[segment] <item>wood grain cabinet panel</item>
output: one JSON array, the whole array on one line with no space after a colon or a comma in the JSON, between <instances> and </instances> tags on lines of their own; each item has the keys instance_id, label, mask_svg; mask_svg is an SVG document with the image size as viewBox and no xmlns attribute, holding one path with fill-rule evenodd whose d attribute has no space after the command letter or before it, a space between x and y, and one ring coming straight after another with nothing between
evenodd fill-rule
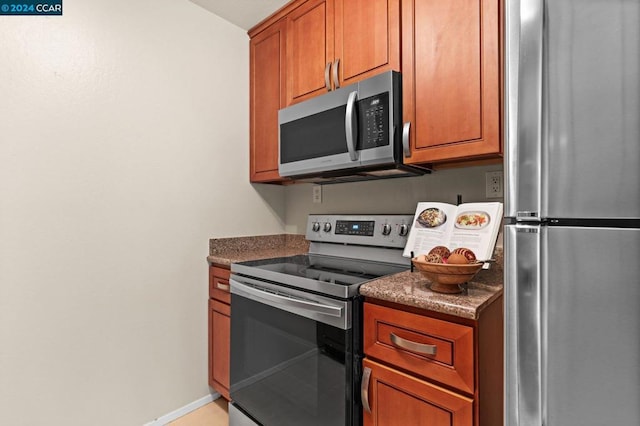
<instances>
[{"instance_id":1,"label":"wood grain cabinet panel","mask_svg":"<svg viewBox=\"0 0 640 426\"><path fill-rule=\"evenodd\" d=\"M277 182L281 180L278 171L278 110L284 106L286 90L285 69L286 28L284 20L274 24L251 39L250 44L250 182Z\"/></svg>"},{"instance_id":2,"label":"wood grain cabinet panel","mask_svg":"<svg viewBox=\"0 0 640 426\"><path fill-rule=\"evenodd\" d=\"M369 402L371 413L365 410L362 423L366 426L380 425L399 426L409 425L416 426L468 426L473 424L473 401L469 397L462 396L376 362L366 359L363 363L363 368L372 370L369 382Z\"/></svg>"},{"instance_id":3,"label":"wood grain cabinet panel","mask_svg":"<svg viewBox=\"0 0 640 426\"><path fill-rule=\"evenodd\" d=\"M460 0L452 1L430 0L402 0L402 29L403 113L405 121L411 122L411 141L412 153L407 163L432 163L498 157L502 152L500 125L501 92L500 55L500 0Z\"/></svg>"},{"instance_id":4,"label":"wood grain cabinet panel","mask_svg":"<svg viewBox=\"0 0 640 426\"><path fill-rule=\"evenodd\" d=\"M364 351L369 356L389 362L396 366L432 380L452 386L468 394L474 394L474 378L473 361L474 353L473 328L424 316L367 303L364 312ZM433 347L434 355L416 352L402 348L392 342L392 335L405 341Z\"/></svg>"},{"instance_id":5,"label":"wood grain cabinet panel","mask_svg":"<svg viewBox=\"0 0 640 426\"><path fill-rule=\"evenodd\" d=\"M287 77L288 81L287 90L287 105L295 103L312 97L327 91L325 76L325 70L333 61L333 0L309 0L297 8L287 16Z\"/></svg>"},{"instance_id":6,"label":"wood grain cabinet panel","mask_svg":"<svg viewBox=\"0 0 640 426\"><path fill-rule=\"evenodd\" d=\"M212 374L214 388L224 397L228 400L230 399L229 391L230 375L230 306L214 300L212 316L213 338L213 351Z\"/></svg>"},{"instance_id":7,"label":"wood grain cabinet panel","mask_svg":"<svg viewBox=\"0 0 640 426\"><path fill-rule=\"evenodd\" d=\"M337 67L340 86L345 86L379 73L390 70L400 71L400 0L335 0L335 53L334 63Z\"/></svg>"},{"instance_id":8,"label":"wood grain cabinet panel","mask_svg":"<svg viewBox=\"0 0 640 426\"><path fill-rule=\"evenodd\" d=\"M372 303L373 299L367 299L364 305L364 352L362 390L363 388L364 425L371 426L419 425L432 426L494 426L503 424L503 316L502 295L484 308L477 320L464 319L400 305ZM366 410L366 401L369 401L370 411Z\"/></svg>"},{"instance_id":9,"label":"wood grain cabinet panel","mask_svg":"<svg viewBox=\"0 0 640 426\"><path fill-rule=\"evenodd\" d=\"M208 329L209 340L208 344L209 366L209 385L222 395L225 399L230 400L229 390L230 354L230 292L229 285L230 269L216 266L209 266L209 292L210 298L208 302Z\"/></svg>"},{"instance_id":10,"label":"wood grain cabinet panel","mask_svg":"<svg viewBox=\"0 0 640 426\"><path fill-rule=\"evenodd\" d=\"M287 16L287 74L288 78L287 105L296 103L358 81L386 70L400 70L400 0L307 0Z\"/></svg>"}]
</instances>

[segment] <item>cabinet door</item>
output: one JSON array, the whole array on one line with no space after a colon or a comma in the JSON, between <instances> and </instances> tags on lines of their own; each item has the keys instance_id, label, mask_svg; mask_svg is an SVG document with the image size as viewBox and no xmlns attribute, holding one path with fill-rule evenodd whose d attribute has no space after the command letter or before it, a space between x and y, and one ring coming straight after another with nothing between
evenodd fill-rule
<instances>
[{"instance_id":1,"label":"cabinet door","mask_svg":"<svg viewBox=\"0 0 640 426\"><path fill-rule=\"evenodd\" d=\"M208 383L210 387L214 388L213 373L213 344L214 340L213 327L213 300L209 298L208 303Z\"/></svg>"},{"instance_id":2,"label":"cabinet door","mask_svg":"<svg viewBox=\"0 0 640 426\"><path fill-rule=\"evenodd\" d=\"M267 182L281 180L278 171L278 110L283 106L286 92L285 85L285 22L280 20L250 40L250 182Z\"/></svg>"},{"instance_id":3,"label":"cabinet door","mask_svg":"<svg viewBox=\"0 0 640 426\"><path fill-rule=\"evenodd\" d=\"M336 0L335 7L335 60L340 62L333 62L337 67L341 86L350 84L378 73L390 70L400 71L400 0ZM332 78L335 71L332 68Z\"/></svg>"},{"instance_id":4,"label":"cabinet door","mask_svg":"<svg viewBox=\"0 0 640 426\"><path fill-rule=\"evenodd\" d=\"M325 77L326 72L330 72L330 67L333 62L334 35L333 16L334 0L309 0L291 12L287 17L287 105L292 104L328 91L332 85Z\"/></svg>"},{"instance_id":5,"label":"cabinet door","mask_svg":"<svg viewBox=\"0 0 640 426\"><path fill-rule=\"evenodd\" d=\"M473 401L467 398L401 372L366 359L362 362L364 369L370 369L371 373L368 385L368 400L371 411L364 410L363 417L363 426L389 426L398 425L427 426L471 426L473 422Z\"/></svg>"},{"instance_id":6,"label":"cabinet door","mask_svg":"<svg viewBox=\"0 0 640 426\"><path fill-rule=\"evenodd\" d=\"M229 392L230 351L230 306L214 300L212 308L210 310L210 325L212 332L211 363L210 371L213 388L228 400L230 399Z\"/></svg>"},{"instance_id":7,"label":"cabinet door","mask_svg":"<svg viewBox=\"0 0 640 426\"><path fill-rule=\"evenodd\" d=\"M457 0L453 1L431 0L402 0L402 43L403 99L404 119L411 122L411 140L412 154L407 163L419 163L475 159L501 155L500 126L500 109L499 0Z\"/></svg>"}]
</instances>

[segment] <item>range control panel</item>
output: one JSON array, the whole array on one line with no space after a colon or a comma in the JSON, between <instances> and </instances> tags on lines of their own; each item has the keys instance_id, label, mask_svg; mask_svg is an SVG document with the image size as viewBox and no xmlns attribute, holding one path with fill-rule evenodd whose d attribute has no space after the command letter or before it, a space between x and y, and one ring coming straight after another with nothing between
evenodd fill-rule
<instances>
[{"instance_id":1,"label":"range control panel","mask_svg":"<svg viewBox=\"0 0 640 426\"><path fill-rule=\"evenodd\" d=\"M337 220L336 222L335 233L341 235L352 235L373 236L375 229L375 221L344 220Z\"/></svg>"},{"instance_id":2,"label":"range control panel","mask_svg":"<svg viewBox=\"0 0 640 426\"><path fill-rule=\"evenodd\" d=\"M404 248L411 226L413 215L309 215L307 223L306 239L310 241L364 245L386 247Z\"/></svg>"}]
</instances>

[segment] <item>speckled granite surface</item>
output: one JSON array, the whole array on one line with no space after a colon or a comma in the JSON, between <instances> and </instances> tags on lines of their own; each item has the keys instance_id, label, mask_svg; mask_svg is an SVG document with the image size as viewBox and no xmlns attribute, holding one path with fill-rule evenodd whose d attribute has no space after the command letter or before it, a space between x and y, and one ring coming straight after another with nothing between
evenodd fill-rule
<instances>
[{"instance_id":1,"label":"speckled granite surface","mask_svg":"<svg viewBox=\"0 0 640 426\"><path fill-rule=\"evenodd\" d=\"M481 270L467 286L463 293L450 295L430 291L430 282L418 272L408 271L374 280L362 285L359 290L364 296L471 319L477 319L484 308L503 293L503 261L501 249L496 249L495 261L489 270ZM304 235L279 234L277 235L210 239L210 253L206 260L210 263L227 266L234 262L291 256L308 252L309 244Z\"/></svg>"},{"instance_id":2,"label":"speckled granite surface","mask_svg":"<svg viewBox=\"0 0 640 426\"><path fill-rule=\"evenodd\" d=\"M210 239L209 245L210 251L207 262L225 266L230 266L231 263L245 261L288 256L300 254L308 252L309 242L306 240L304 235L289 234L243 237Z\"/></svg>"},{"instance_id":3,"label":"speckled granite surface","mask_svg":"<svg viewBox=\"0 0 640 426\"><path fill-rule=\"evenodd\" d=\"M491 266L489 270L480 270L473 281L467 284L464 292L457 294L444 294L431 291L429 280L417 272L408 271L371 281L361 286L359 290L362 295L373 298L470 319L478 319L483 309L503 293L503 258L501 249L497 249L494 257L496 261Z\"/></svg>"}]
</instances>

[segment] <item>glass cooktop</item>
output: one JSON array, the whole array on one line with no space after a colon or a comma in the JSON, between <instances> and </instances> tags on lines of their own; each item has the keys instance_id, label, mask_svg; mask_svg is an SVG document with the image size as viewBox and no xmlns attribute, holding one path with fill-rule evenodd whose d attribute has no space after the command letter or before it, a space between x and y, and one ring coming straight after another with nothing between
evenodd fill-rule
<instances>
[{"instance_id":1,"label":"glass cooktop","mask_svg":"<svg viewBox=\"0 0 640 426\"><path fill-rule=\"evenodd\" d=\"M309 290L323 294L345 298L355 296L360 285L373 279L405 271L409 266L330 256L312 254L257 260L231 264L231 272L254 278L271 281L282 285Z\"/></svg>"}]
</instances>

